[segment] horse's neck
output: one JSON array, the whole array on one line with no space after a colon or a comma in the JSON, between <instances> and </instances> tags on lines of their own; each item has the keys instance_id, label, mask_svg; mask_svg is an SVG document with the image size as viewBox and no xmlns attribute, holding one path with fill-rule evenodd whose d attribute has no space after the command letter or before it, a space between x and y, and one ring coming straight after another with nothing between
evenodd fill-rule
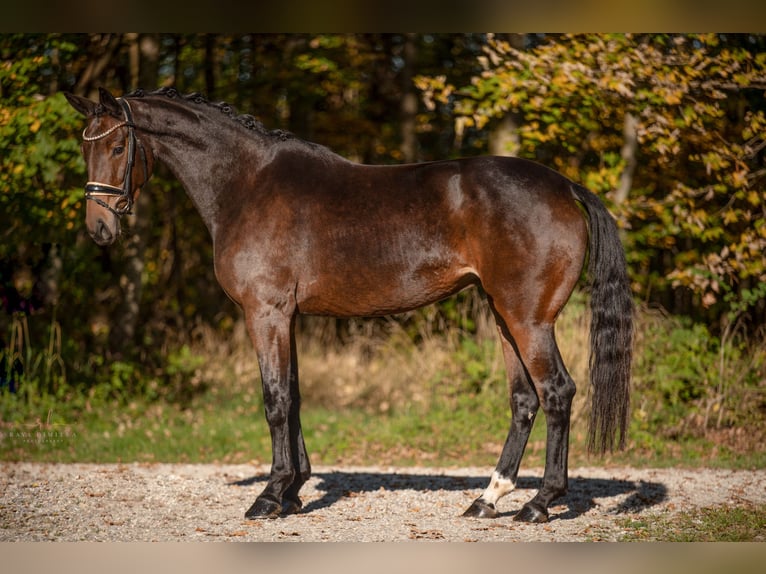
<instances>
[{"instance_id":1,"label":"horse's neck","mask_svg":"<svg viewBox=\"0 0 766 574\"><path fill-rule=\"evenodd\" d=\"M230 188L232 179L237 177L237 166L241 165L243 156L247 154L249 169L258 164L258 141L254 138L249 138L238 132L237 126L217 125L215 121L202 116L199 120L190 120L188 112L178 114L174 122L164 122L172 127L156 127L152 130L153 148L156 152L159 160L167 166L184 187L214 239L216 235L218 214L221 206L219 194ZM173 110L162 113L173 114Z\"/></svg>"},{"instance_id":2,"label":"horse's neck","mask_svg":"<svg viewBox=\"0 0 766 574\"><path fill-rule=\"evenodd\" d=\"M206 149L191 145L178 139L172 140L168 139L158 144L159 160L165 164L180 182L191 199L211 234L215 236L217 214L219 209L218 192L226 183L225 181L215 182L213 160L224 150Z\"/></svg>"}]
</instances>

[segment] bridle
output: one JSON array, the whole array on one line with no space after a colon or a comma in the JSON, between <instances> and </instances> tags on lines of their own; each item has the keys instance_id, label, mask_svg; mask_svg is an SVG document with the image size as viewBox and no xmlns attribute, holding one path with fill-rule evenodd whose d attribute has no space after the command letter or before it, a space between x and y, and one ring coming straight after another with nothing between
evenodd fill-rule
<instances>
[{"instance_id":1,"label":"bridle","mask_svg":"<svg viewBox=\"0 0 766 574\"><path fill-rule=\"evenodd\" d=\"M112 126L103 132L92 136L86 136L87 126L83 132L83 140L89 142L95 141L105 137L122 127L128 127L128 147L127 162L123 179L122 187L95 181L88 181L85 186L85 197L110 211L117 216L131 214L133 205L132 174L136 156L136 148L140 148L144 172L144 180L139 188L144 185L150 176L145 149L135 135L135 127L129 102L122 98L117 99L122 107L126 118L119 123ZM105 201L99 196L120 197L126 200L125 204L121 207L114 208Z\"/></svg>"}]
</instances>

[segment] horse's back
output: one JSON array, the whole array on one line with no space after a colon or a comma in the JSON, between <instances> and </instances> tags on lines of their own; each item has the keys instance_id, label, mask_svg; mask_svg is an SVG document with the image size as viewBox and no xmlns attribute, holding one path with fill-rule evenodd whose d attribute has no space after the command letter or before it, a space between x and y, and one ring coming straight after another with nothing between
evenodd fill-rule
<instances>
[{"instance_id":1,"label":"horse's back","mask_svg":"<svg viewBox=\"0 0 766 574\"><path fill-rule=\"evenodd\" d=\"M261 221L238 226L237 249L229 253L231 282L247 289L266 289L274 280L295 285L296 306L305 313L340 315L380 315L413 309L443 298L475 282L489 289L526 287L524 276L546 274L549 266L577 268L568 275L579 276L587 230L566 178L536 163L514 158L485 157L393 166L365 166L341 160L327 162L325 157L290 170L287 157L269 193L263 193L256 207L242 209L243 221L248 212L256 212ZM227 261L217 260L217 268L227 267Z\"/></svg>"},{"instance_id":2,"label":"horse's back","mask_svg":"<svg viewBox=\"0 0 766 574\"><path fill-rule=\"evenodd\" d=\"M305 217L313 221L311 267L319 278L306 291L309 296L303 306L310 309L330 292L346 291L337 309L346 314L389 313L421 306L449 295L472 283L480 283L488 290L533 288L529 279L549 275L551 282L561 281L562 297L567 297L580 273L586 249L587 226L571 192L572 182L544 166L517 158L482 157L389 167L348 166L347 185L334 197L330 193L320 204L306 210Z\"/></svg>"}]
</instances>

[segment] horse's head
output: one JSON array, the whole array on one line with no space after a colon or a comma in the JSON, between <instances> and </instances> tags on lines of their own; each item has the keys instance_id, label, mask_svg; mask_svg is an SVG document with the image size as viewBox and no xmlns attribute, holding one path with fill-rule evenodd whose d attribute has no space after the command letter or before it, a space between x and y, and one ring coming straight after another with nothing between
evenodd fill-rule
<instances>
[{"instance_id":1,"label":"horse's head","mask_svg":"<svg viewBox=\"0 0 766 574\"><path fill-rule=\"evenodd\" d=\"M120 216L129 214L142 186L150 177L154 159L150 150L146 150L136 136L130 104L124 98L116 99L107 90L99 88L100 102L96 103L88 99L70 94L64 94L73 107L87 117L88 123L83 133L82 149L88 172L88 181L85 186L86 206L86 224L89 234L98 245L108 245L113 243L120 233Z\"/></svg>"}]
</instances>

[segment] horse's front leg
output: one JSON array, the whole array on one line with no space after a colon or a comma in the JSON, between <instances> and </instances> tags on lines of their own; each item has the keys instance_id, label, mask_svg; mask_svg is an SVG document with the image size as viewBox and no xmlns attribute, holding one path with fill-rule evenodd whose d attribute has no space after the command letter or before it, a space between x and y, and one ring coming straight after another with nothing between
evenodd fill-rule
<instances>
[{"instance_id":1,"label":"horse's front leg","mask_svg":"<svg viewBox=\"0 0 766 574\"><path fill-rule=\"evenodd\" d=\"M270 308L246 313L249 333L257 351L261 374L265 412L271 435L272 449L272 467L267 485L246 513L246 518L275 518L283 513L283 496L295 481L297 468L295 464L297 452L293 453L293 442L299 433L291 428L291 422L296 420L293 402L294 389L291 393L291 382L294 378L297 386L297 373L292 372L296 366L293 332L294 319L292 314L286 315L282 309ZM286 511L293 512L300 508L296 492L292 492Z\"/></svg>"},{"instance_id":2,"label":"horse's front leg","mask_svg":"<svg viewBox=\"0 0 766 574\"><path fill-rule=\"evenodd\" d=\"M311 474L310 462L304 441L300 419L300 410L301 402L298 373L297 356L294 334L294 328L291 328L291 338L290 397L291 401L288 418L290 433L290 444L293 463L296 471L293 481L284 494L282 514L289 514L298 512L302 507L302 503L299 497L299 492L304 483L308 480Z\"/></svg>"}]
</instances>

